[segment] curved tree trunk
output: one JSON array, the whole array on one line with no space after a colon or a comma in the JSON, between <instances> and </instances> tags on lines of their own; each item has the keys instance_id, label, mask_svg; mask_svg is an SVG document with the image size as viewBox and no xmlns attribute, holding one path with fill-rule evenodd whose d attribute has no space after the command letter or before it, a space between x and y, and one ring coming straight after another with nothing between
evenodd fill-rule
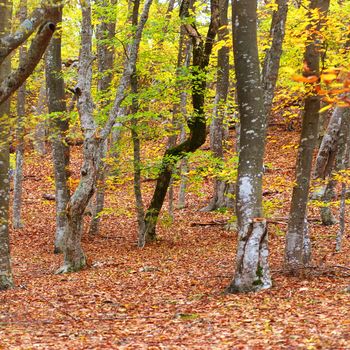
<instances>
[{"instance_id":1,"label":"curved tree trunk","mask_svg":"<svg viewBox=\"0 0 350 350\"><path fill-rule=\"evenodd\" d=\"M157 181L155 190L150 204L145 215L145 228L142 239L139 242L139 246L143 247L146 242L150 242L156 240L156 226L159 214L164 202L165 197L169 186L173 170L176 163L188 153L196 150L205 142L206 136L206 123L204 111L204 106L206 83L206 76L205 72L208 65L213 44L218 28L218 20L219 8L218 0L211 0L211 20L205 42L194 24L185 24L185 29L192 39L193 43L193 60L192 75L193 73L192 101L194 113L193 117L188 121L188 126L190 130L189 137L182 143L166 150L164 155L160 172ZM190 1L184 0L181 5L180 12L181 19L190 18Z\"/></svg>"},{"instance_id":2,"label":"curved tree trunk","mask_svg":"<svg viewBox=\"0 0 350 350\"><path fill-rule=\"evenodd\" d=\"M240 1L236 0L233 3L233 19L234 57L237 85L237 93L240 121L239 157L236 197L236 206L238 230L238 244L236 262L236 269L234 278L227 290L230 293L254 291L271 287L271 281L268 262L268 248L266 220L262 219L262 191L263 161L265 145L266 121L258 55L257 38L257 0Z\"/></svg>"},{"instance_id":3,"label":"curved tree trunk","mask_svg":"<svg viewBox=\"0 0 350 350\"><path fill-rule=\"evenodd\" d=\"M135 70L143 29L147 20L152 0L146 0L132 43L129 48L128 57L117 91L113 106L109 114L109 118L101 130L97 129L93 114L94 106L91 94L92 74L92 64L93 60L92 49L91 2L89 0L81 0L82 16L82 25L80 62L78 76L78 81L75 91L82 130L84 135L83 154L83 164L81 170L81 174L80 181L76 190L71 197L67 207L68 228L65 241L64 256L64 265L58 269L56 273L63 273L75 271L82 269L86 264L86 258L83 250L81 244L83 217L86 207L94 193L97 180L97 173L100 166L100 156L106 140L110 134L115 122L123 100L125 99L130 80L131 74Z\"/></svg>"}]
</instances>

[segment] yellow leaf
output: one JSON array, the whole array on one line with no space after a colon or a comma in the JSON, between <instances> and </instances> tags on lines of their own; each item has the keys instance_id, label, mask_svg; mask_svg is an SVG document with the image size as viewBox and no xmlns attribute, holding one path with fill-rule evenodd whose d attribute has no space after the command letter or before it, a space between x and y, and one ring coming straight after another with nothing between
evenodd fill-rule
<instances>
[{"instance_id":1,"label":"yellow leaf","mask_svg":"<svg viewBox=\"0 0 350 350\"><path fill-rule=\"evenodd\" d=\"M319 110L319 113L322 113L326 111L332 107L332 104L328 104L330 105L327 105Z\"/></svg>"}]
</instances>

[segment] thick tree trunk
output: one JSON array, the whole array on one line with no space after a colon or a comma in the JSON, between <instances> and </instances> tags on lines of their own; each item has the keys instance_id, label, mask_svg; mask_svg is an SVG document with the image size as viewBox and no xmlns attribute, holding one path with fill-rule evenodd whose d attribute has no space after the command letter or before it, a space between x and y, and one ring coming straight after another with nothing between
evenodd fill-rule
<instances>
[{"instance_id":1,"label":"thick tree trunk","mask_svg":"<svg viewBox=\"0 0 350 350\"><path fill-rule=\"evenodd\" d=\"M0 290L8 289L13 287L10 253L9 228L9 211L10 189L9 166L9 122L10 102L8 99L6 102L0 103ZM0 1L3 11L0 17L0 37L2 37L9 31L12 8L12 2L4 0ZM11 71L11 66L10 59L8 58L0 64L0 84Z\"/></svg>"},{"instance_id":2,"label":"thick tree trunk","mask_svg":"<svg viewBox=\"0 0 350 350\"><path fill-rule=\"evenodd\" d=\"M24 227L21 218L22 196L23 165L24 159L24 122L25 114L26 98L25 94L26 86L24 82L23 85L19 88L17 98L17 116L16 139L17 143L16 150L16 165L14 177L13 206L13 228L18 229ZM20 3L19 18L22 23L27 16L27 0L22 0ZM26 49L23 45L19 51L19 59L21 65L25 61Z\"/></svg>"},{"instance_id":3,"label":"thick tree trunk","mask_svg":"<svg viewBox=\"0 0 350 350\"><path fill-rule=\"evenodd\" d=\"M301 137L296 167L296 185L293 189L292 199L286 240L285 255L285 267L288 273L295 275L302 273L302 269L310 263L311 257L311 243L309 237L307 225L307 206L309 194L310 181L312 166L313 152L317 140L319 119L320 102L320 98L311 86L311 90L305 100L304 113L302 123ZM305 64L304 76L319 76L319 62L320 58L318 33L320 32L324 18L328 10L329 4L329 0L310 0L310 10L320 9L320 19L312 32L313 26L309 24L309 28L311 35L307 43L304 59Z\"/></svg>"},{"instance_id":4,"label":"thick tree trunk","mask_svg":"<svg viewBox=\"0 0 350 350\"><path fill-rule=\"evenodd\" d=\"M93 102L91 94L92 72L92 34L91 11L91 4L89 0L81 1L82 15L81 48L79 62L78 81L75 89L75 93L77 97L77 104L82 130L84 134L83 153L83 164L81 170L81 174L80 181L77 188L71 197L67 205L66 211L67 215L67 230L65 236L63 247L64 257L64 265L55 273L63 273L77 271L86 266L86 259L81 244L84 212L90 200L94 193L96 184L99 154L99 140L95 137L96 127L93 116Z\"/></svg>"},{"instance_id":5,"label":"thick tree trunk","mask_svg":"<svg viewBox=\"0 0 350 350\"><path fill-rule=\"evenodd\" d=\"M152 199L145 216L145 226L143 242L148 242L155 241L156 237L156 225L160 211L163 205L164 201L170 182L173 170L176 163L188 153L196 150L205 142L206 136L206 123L204 111L204 106L206 83L206 69L208 65L213 44L218 28L218 23L219 7L218 0L211 0L211 19L206 40L204 41L194 24L185 24L185 27L193 42L193 64L192 75L193 73L192 101L194 113L193 117L188 121L190 132L189 137L182 143L174 147L167 149L164 155L160 172L157 181L155 190ZM190 1L184 0L181 5L180 12L181 19L190 18L189 11L190 5Z\"/></svg>"},{"instance_id":6,"label":"thick tree trunk","mask_svg":"<svg viewBox=\"0 0 350 350\"><path fill-rule=\"evenodd\" d=\"M238 230L238 243L235 277L226 291L231 293L255 291L271 287L271 281L268 262L268 242L266 220L262 219L262 191L263 161L265 145L266 121L260 73L257 43L257 0L240 1L236 0L233 3L233 19L234 57L237 85L237 93L240 121L239 159L236 196L236 206Z\"/></svg>"},{"instance_id":7,"label":"thick tree trunk","mask_svg":"<svg viewBox=\"0 0 350 350\"><path fill-rule=\"evenodd\" d=\"M65 136L69 128L69 121L65 114L66 110L64 83L62 74L61 47L61 35L59 32L52 40L48 48L46 55L46 80L48 112L54 114L50 126L52 133L52 146L55 181L56 205L56 229L54 247L54 252L59 253L63 252L64 246L64 238L67 232L68 224L66 210L70 195L68 184L69 151L69 147L65 141ZM58 5L62 2L56 0L57 7L52 11L51 20L56 24L60 24L62 20L62 7Z\"/></svg>"}]
</instances>

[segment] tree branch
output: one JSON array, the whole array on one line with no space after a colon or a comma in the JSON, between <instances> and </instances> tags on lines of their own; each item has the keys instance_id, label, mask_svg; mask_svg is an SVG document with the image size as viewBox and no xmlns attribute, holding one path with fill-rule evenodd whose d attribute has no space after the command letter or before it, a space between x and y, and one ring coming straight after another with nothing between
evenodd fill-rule
<instances>
[{"instance_id":1,"label":"tree branch","mask_svg":"<svg viewBox=\"0 0 350 350\"><path fill-rule=\"evenodd\" d=\"M36 36L33 40L29 49L27 57L25 61L13 72L3 80L0 84L0 105L7 100L12 93L17 90L33 71L37 65L46 49L55 30L55 25L51 22L47 22L40 28Z\"/></svg>"},{"instance_id":2,"label":"tree branch","mask_svg":"<svg viewBox=\"0 0 350 350\"><path fill-rule=\"evenodd\" d=\"M9 54L27 40L40 25L46 20L48 12L45 8L41 7L34 10L29 17L24 20L19 26L19 27L15 33L8 34L7 36L0 38L0 64L4 61Z\"/></svg>"}]
</instances>

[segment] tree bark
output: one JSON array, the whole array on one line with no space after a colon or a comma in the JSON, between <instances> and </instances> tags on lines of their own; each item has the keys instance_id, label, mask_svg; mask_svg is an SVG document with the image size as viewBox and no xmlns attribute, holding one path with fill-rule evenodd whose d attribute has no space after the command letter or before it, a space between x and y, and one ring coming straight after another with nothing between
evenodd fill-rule
<instances>
[{"instance_id":1,"label":"tree bark","mask_svg":"<svg viewBox=\"0 0 350 350\"><path fill-rule=\"evenodd\" d=\"M40 156L44 156L46 153L46 121L42 121L40 119L35 127L34 136L34 146L35 150ZM37 104L35 108L35 112L34 112L36 116L40 116L44 114L47 103L46 100L46 85L42 84L40 88Z\"/></svg>"},{"instance_id":2,"label":"tree bark","mask_svg":"<svg viewBox=\"0 0 350 350\"><path fill-rule=\"evenodd\" d=\"M282 46L285 34L285 27L287 18L288 6L288 0L275 0L278 6L277 10L273 12L272 23L271 21L270 37L272 41L270 48L266 52L263 65L262 76L262 86L264 90L264 102L266 117L267 119L270 115L273 101L275 88L278 76L280 62L280 58L282 54Z\"/></svg>"},{"instance_id":3,"label":"tree bark","mask_svg":"<svg viewBox=\"0 0 350 350\"><path fill-rule=\"evenodd\" d=\"M37 34L32 41L25 60L16 70L12 72L4 78L0 84L0 105L9 98L23 83L31 74L40 60L44 53L46 49L55 30L55 25L51 22L46 22L39 30Z\"/></svg>"},{"instance_id":4,"label":"tree bark","mask_svg":"<svg viewBox=\"0 0 350 350\"><path fill-rule=\"evenodd\" d=\"M210 56L218 28L219 5L218 0L211 0L211 20L205 42L194 24L190 24L186 22L185 27L188 34L191 37L193 46L193 63L192 72L193 76L192 87L192 102L194 113L193 117L189 119L188 124L190 131L189 137L182 143L174 147L167 149L164 155L161 168L151 202L145 214L145 226L143 242L151 242L156 240L156 225L160 211L163 205L164 201L170 182L173 170L176 163L188 153L196 150L205 142L206 136L206 123L204 111L204 106L206 83L206 69L209 63ZM181 3L180 12L180 18L185 19L190 18L189 12L190 6L190 1L185 0Z\"/></svg>"},{"instance_id":5,"label":"tree bark","mask_svg":"<svg viewBox=\"0 0 350 350\"><path fill-rule=\"evenodd\" d=\"M8 289L13 287L13 280L11 266L9 230L9 211L10 189L9 166L9 122L10 102L8 99L6 102L0 103L0 290ZM12 2L10 1L4 0L0 2L4 11L0 17L0 38L9 31L12 9ZM8 75L11 69L10 59L8 58L0 64L0 82Z\"/></svg>"},{"instance_id":6,"label":"tree bark","mask_svg":"<svg viewBox=\"0 0 350 350\"><path fill-rule=\"evenodd\" d=\"M236 262L236 269L234 278L227 290L230 293L255 291L271 287L271 281L268 262L268 244L266 220L262 219L262 191L263 161L265 146L266 120L261 82L257 42L257 0L240 1L236 0L233 3L233 19L234 57L237 85L237 94L240 122L239 158L236 194L236 206L238 230L238 244Z\"/></svg>"},{"instance_id":7,"label":"tree bark","mask_svg":"<svg viewBox=\"0 0 350 350\"><path fill-rule=\"evenodd\" d=\"M101 104L101 110L107 114L107 107L110 102L110 87L113 77L112 72L114 60L114 49L108 45L113 39L115 35L116 20L106 17L104 12L100 19L101 23L97 25L96 35L97 39L97 59L99 76L98 83L98 91L101 93L103 101ZM104 162L108 148L108 142L106 139L105 143L101 149L100 157L101 161L97 182L96 196L93 207L92 217L89 230L89 234L97 234L99 230L100 214L104 207L106 179L108 168ZM99 5L101 10L106 11L109 5L110 7L109 1L105 0L100 0L96 3ZM114 4L115 0L111 0L112 4Z\"/></svg>"},{"instance_id":8,"label":"tree bark","mask_svg":"<svg viewBox=\"0 0 350 350\"><path fill-rule=\"evenodd\" d=\"M115 123L122 101L125 99L131 75L135 70L142 33L147 20L152 0L146 0L133 40L128 53L128 59L126 64L120 81L115 100L107 121L101 130L97 127L93 117L94 105L91 94L92 76L92 37L91 14L91 4L89 0L81 0L82 16L81 50L78 77L78 81L75 91L82 130L84 135L83 154L83 164L81 170L81 174L80 181L76 190L71 197L67 207L68 227L64 252L64 265L58 269L56 273L63 273L77 271L86 266L86 258L81 245L81 241L83 217L86 207L94 193L97 179L97 174L100 164L100 160L101 150Z\"/></svg>"},{"instance_id":9,"label":"tree bark","mask_svg":"<svg viewBox=\"0 0 350 350\"><path fill-rule=\"evenodd\" d=\"M311 91L308 94L305 101L300 144L297 158L296 169L296 185L293 190L288 229L286 240L285 255L285 267L288 273L294 275L303 274L302 269L310 263L311 257L311 243L309 237L307 225L307 207L309 192L313 153L317 139L318 133L320 102L320 98L312 86L310 86ZM312 76L319 76L320 73L319 68L320 54L318 49L320 38L318 34L322 28L322 24L328 10L330 0L310 0L310 10L319 9L320 13L320 17L317 24L314 26L310 24L308 27L310 34L306 48L304 58L304 70L303 74L305 77Z\"/></svg>"},{"instance_id":10,"label":"tree bark","mask_svg":"<svg viewBox=\"0 0 350 350\"><path fill-rule=\"evenodd\" d=\"M217 75L217 83L212 122L210 126L210 148L216 158L224 160L224 141L225 139L224 122L226 111L226 103L229 87L229 47L225 45L218 52ZM213 196L209 203L202 211L211 211L223 207L232 207L232 200L228 197L233 186L226 182L218 179L214 179L214 191ZM227 40L229 35L228 24L228 0L220 0L219 3L220 11L219 20L218 41L222 41Z\"/></svg>"},{"instance_id":11,"label":"tree bark","mask_svg":"<svg viewBox=\"0 0 350 350\"><path fill-rule=\"evenodd\" d=\"M68 223L66 213L66 208L69 200L70 194L68 183L69 159L69 146L65 141L65 137L69 127L69 121L66 114L66 106L64 84L62 71L61 48L61 33L59 32L51 41L46 54L46 92L48 107L48 111L52 116L50 126L52 134L52 147L54 170L56 202L56 227L54 247L54 253L62 253L64 248L64 240L68 227ZM55 0L55 6L50 16L50 20L57 25L60 25L62 21L62 5L60 0Z\"/></svg>"},{"instance_id":12,"label":"tree bark","mask_svg":"<svg viewBox=\"0 0 350 350\"><path fill-rule=\"evenodd\" d=\"M24 124L26 101L25 90L26 92L26 86L24 82L23 85L19 88L17 96L17 116L16 139L17 143L16 152L16 165L14 177L13 207L13 228L18 229L24 227L21 218L22 196L23 165L24 159ZM27 0L21 0L20 5L19 14L19 18L22 23L27 16ZM19 51L19 59L21 65L25 60L26 52L26 48L22 46Z\"/></svg>"}]
</instances>

